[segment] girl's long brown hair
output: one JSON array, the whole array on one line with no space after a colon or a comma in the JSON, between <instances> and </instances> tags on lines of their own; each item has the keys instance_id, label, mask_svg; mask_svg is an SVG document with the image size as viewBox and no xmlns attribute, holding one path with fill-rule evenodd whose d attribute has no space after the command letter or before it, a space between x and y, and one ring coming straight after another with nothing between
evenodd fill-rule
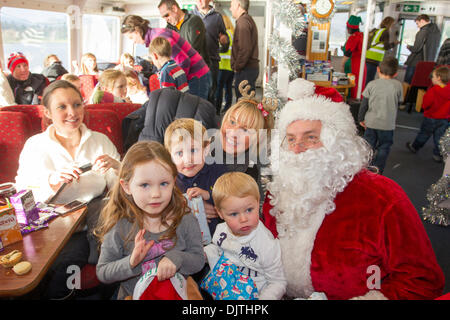
<instances>
[{"instance_id":1,"label":"girl's long brown hair","mask_svg":"<svg viewBox=\"0 0 450 320\"><path fill-rule=\"evenodd\" d=\"M153 141L142 141L133 145L126 154L121 164L118 180L109 193L109 200L101 212L97 228L95 229L94 233L102 244L106 234L113 228L120 219L126 219L134 225L124 240L125 242L132 241L131 236L139 230L144 229L144 222L145 212L136 205L132 197L126 194L120 184L119 180L121 179L128 183L131 180L136 166L150 161L156 161L172 173L173 178L176 179L177 173L176 167L172 160L169 152L160 143ZM189 212L186 200L179 189L175 184L173 189L172 198L168 205L161 214L161 221L162 225L168 228L164 234L160 239L172 239L176 244L176 230L184 215ZM167 222L172 219L171 225Z\"/></svg>"}]
</instances>

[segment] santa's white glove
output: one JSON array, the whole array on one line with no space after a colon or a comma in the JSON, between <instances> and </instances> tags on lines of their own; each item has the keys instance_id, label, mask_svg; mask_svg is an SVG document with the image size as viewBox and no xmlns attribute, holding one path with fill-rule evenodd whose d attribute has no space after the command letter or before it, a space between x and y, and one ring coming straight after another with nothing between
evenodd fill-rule
<instances>
[{"instance_id":1,"label":"santa's white glove","mask_svg":"<svg viewBox=\"0 0 450 320\"><path fill-rule=\"evenodd\" d=\"M380 291L376 290L369 290L365 295L359 296L354 297L348 300L388 300Z\"/></svg>"},{"instance_id":2,"label":"santa's white glove","mask_svg":"<svg viewBox=\"0 0 450 320\"><path fill-rule=\"evenodd\" d=\"M297 298L293 300L328 300L325 294L326 293L320 292L313 292L309 297L305 299L303 298Z\"/></svg>"}]
</instances>

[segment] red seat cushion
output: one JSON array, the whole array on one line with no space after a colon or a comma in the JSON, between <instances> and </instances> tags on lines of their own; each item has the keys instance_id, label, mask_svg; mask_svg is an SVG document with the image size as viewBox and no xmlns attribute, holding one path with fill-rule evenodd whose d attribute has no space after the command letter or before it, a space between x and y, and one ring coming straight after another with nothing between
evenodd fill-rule
<instances>
[{"instance_id":1,"label":"red seat cushion","mask_svg":"<svg viewBox=\"0 0 450 320\"><path fill-rule=\"evenodd\" d=\"M27 114L21 112L7 111L0 111L0 155L1 153L0 162L0 183L10 182L14 182L17 171L20 154L26 141L31 135L32 129L30 120Z\"/></svg>"},{"instance_id":2,"label":"red seat cushion","mask_svg":"<svg viewBox=\"0 0 450 320\"><path fill-rule=\"evenodd\" d=\"M117 115L114 111L106 110L90 110L86 109L85 117L84 118L84 122L88 128L94 131L100 132L106 135L113 143L116 147L118 152L121 154L123 153L122 132L121 128L121 124Z\"/></svg>"},{"instance_id":3,"label":"red seat cushion","mask_svg":"<svg viewBox=\"0 0 450 320\"><path fill-rule=\"evenodd\" d=\"M42 122L45 117L44 112L45 107L42 105L13 105L11 106L6 106L1 109L3 111L7 111L22 112L27 114L31 122L31 134L33 135L39 133L43 131Z\"/></svg>"}]
</instances>

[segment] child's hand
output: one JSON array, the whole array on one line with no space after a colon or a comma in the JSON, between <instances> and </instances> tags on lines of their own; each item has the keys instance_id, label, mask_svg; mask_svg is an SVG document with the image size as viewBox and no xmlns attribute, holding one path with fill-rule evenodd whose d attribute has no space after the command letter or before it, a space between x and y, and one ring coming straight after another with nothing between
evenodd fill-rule
<instances>
[{"instance_id":1,"label":"child's hand","mask_svg":"<svg viewBox=\"0 0 450 320\"><path fill-rule=\"evenodd\" d=\"M169 258L165 257L160 260L160 261L157 268L157 275L158 281L162 281L168 279L169 279L174 276L177 270L175 265Z\"/></svg>"},{"instance_id":2,"label":"child's hand","mask_svg":"<svg viewBox=\"0 0 450 320\"><path fill-rule=\"evenodd\" d=\"M360 125L364 128L366 129L366 126L364 121L363 121L359 123L361 124Z\"/></svg>"},{"instance_id":3,"label":"child's hand","mask_svg":"<svg viewBox=\"0 0 450 320\"><path fill-rule=\"evenodd\" d=\"M130 266L133 268L137 266L145 257L147 253L153 245L154 241L152 240L148 242L145 241L144 235L146 231L147 230L143 229L136 234L135 241L135 245L130 258Z\"/></svg>"},{"instance_id":4,"label":"child's hand","mask_svg":"<svg viewBox=\"0 0 450 320\"><path fill-rule=\"evenodd\" d=\"M190 201L193 197L194 198L198 196L201 196L203 200L209 200L210 196L209 192L198 187L195 187L187 189L186 193Z\"/></svg>"}]
</instances>

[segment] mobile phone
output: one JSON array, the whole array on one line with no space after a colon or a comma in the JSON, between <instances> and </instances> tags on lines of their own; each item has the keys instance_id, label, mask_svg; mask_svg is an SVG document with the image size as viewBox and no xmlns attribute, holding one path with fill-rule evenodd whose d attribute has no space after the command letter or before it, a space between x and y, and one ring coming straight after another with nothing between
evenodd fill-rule
<instances>
[{"instance_id":1,"label":"mobile phone","mask_svg":"<svg viewBox=\"0 0 450 320\"><path fill-rule=\"evenodd\" d=\"M88 203L77 200L75 200L62 206L57 207L54 212L61 215L74 211L86 205Z\"/></svg>"},{"instance_id":2,"label":"mobile phone","mask_svg":"<svg viewBox=\"0 0 450 320\"><path fill-rule=\"evenodd\" d=\"M83 172L81 173L84 173L92 169L92 164L90 163L88 163L78 168Z\"/></svg>"}]
</instances>

